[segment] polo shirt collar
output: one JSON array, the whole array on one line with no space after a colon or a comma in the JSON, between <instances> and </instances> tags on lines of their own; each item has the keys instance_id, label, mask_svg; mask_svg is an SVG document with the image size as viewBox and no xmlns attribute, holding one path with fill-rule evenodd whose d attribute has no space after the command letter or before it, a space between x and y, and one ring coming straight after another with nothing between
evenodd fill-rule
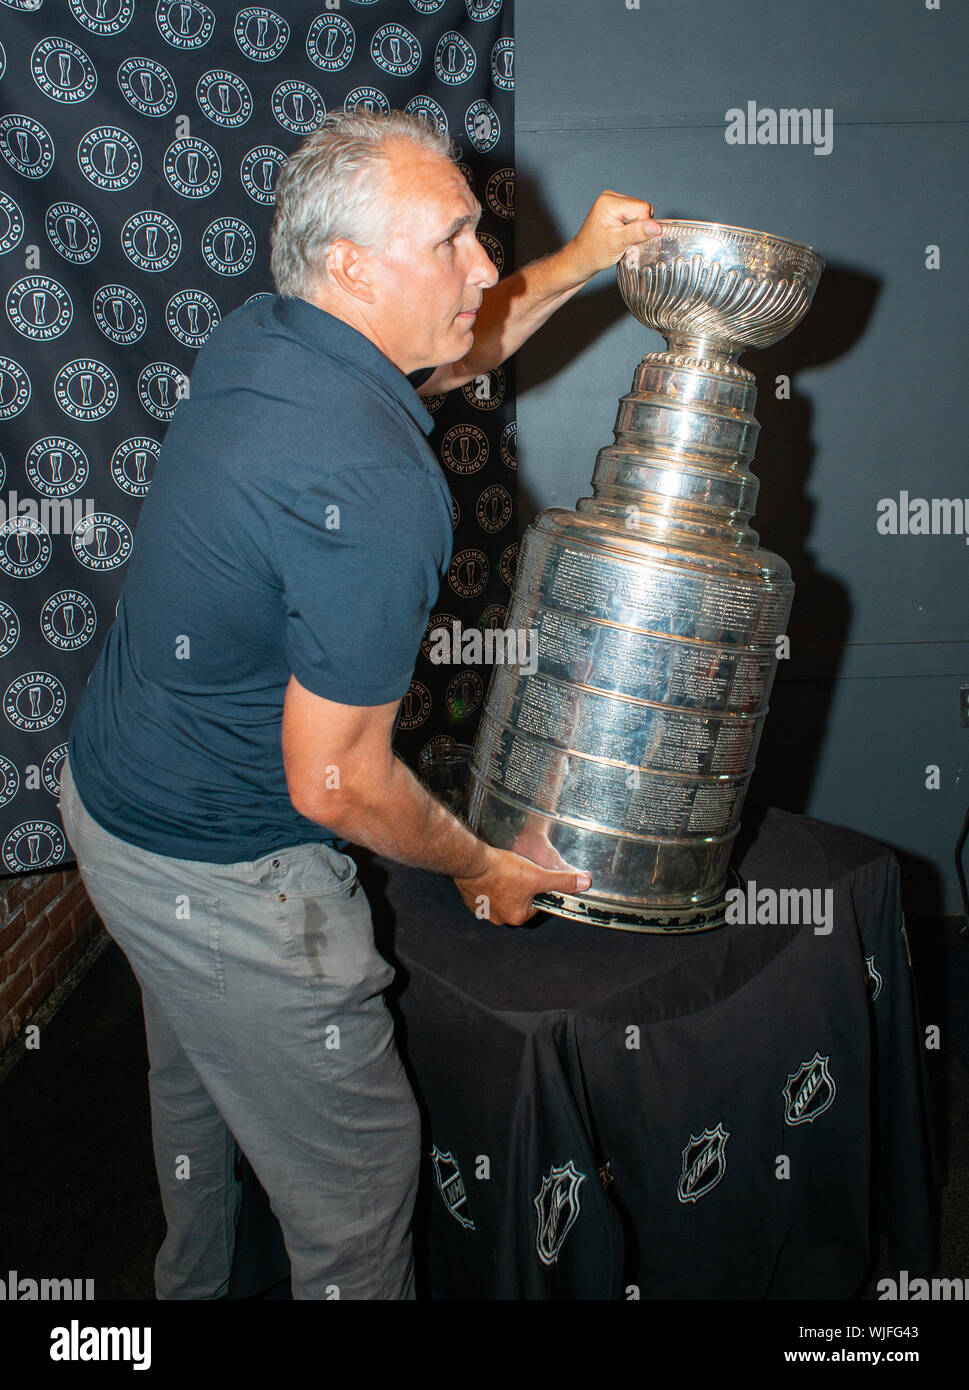
<instances>
[{"instance_id":1,"label":"polo shirt collar","mask_svg":"<svg viewBox=\"0 0 969 1390\"><path fill-rule=\"evenodd\" d=\"M367 337L349 324L308 301L298 297L276 295L273 313L282 324L327 354L373 376L399 403L427 436L433 430L435 421L402 371Z\"/></svg>"}]
</instances>

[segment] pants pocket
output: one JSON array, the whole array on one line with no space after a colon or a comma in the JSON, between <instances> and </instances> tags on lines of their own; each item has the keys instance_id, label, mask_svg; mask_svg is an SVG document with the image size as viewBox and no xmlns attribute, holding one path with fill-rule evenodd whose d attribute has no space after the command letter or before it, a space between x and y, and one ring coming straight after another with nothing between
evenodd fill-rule
<instances>
[{"instance_id":1,"label":"pants pocket","mask_svg":"<svg viewBox=\"0 0 969 1390\"><path fill-rule=\"evenodd\" d=\"M223 899L194 892L149 888L134 880L123 879L106 872L80 865L80 872L90 898L108 932L126 954L137 976L149 978L161 998L189 1002L217 1002L226 998L225 967L223 956L224 908Z\"/></svg>"}]
</instances>

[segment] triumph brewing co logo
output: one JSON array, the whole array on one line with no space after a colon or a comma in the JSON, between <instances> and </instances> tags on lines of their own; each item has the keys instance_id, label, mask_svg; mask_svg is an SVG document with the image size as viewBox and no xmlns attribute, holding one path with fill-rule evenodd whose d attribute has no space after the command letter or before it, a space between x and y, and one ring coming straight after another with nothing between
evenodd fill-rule
<instances>
[{"instance_id":1,"label":"triumph brewing co logo","mask_svg":"<svg viewBox=\"0 0 969 1390\"><path fill-rule=\"evenodd\" d=\"M30 447L25 458L25 472L28 480L36 491L48 497L67 497L77 494L86 482L89 474L89 462L85 453L74 441L62 436L48 436L37 441Z\"/></svg>"},{"instance_id":2,"label":"triumph brewing co logo","mask_svg":"<svg viewBox=\"0 0 969 1390\"><path fill-rule=\"evenodd\" d=\"M10 287L6 297L5 308L8 319L17 332L33 341L48 341L63 335L73 319L73 305L67 290L56 281L46 276L30 275L19 280Z\"/></svg>"},{"instance_id":3,"label":"triumph brewing co logo","mask_svg":"<svg viewBox=\"0 0 969 1390\"><path fill-rule=\"evenodd\" d=\"M36 179L45 177L53 167L55 155L53 139L45 127L31 118L21 114L9 114L0 118L0 153L11 167L24 177Z\"/></svg>"},{"instance_id":4,"label":"triumph brewing co logo","mask_svg":"<svg viewBox=\"0 0 969 1390\"><path fill-rule=\"evenodd\" d=\"M251 93L246 83L236 75L224 69L215 69L202 74L196 86L196 98L201 110L214 123L227 129L243 125L253 113L253 102Z\"/></svg>"},{"instance_id":5,"label":"triumph brewing co logo","mask_svg":"<svg viewBox=\"0 0 969 1390\"><path fill-rule=\"evenodd\" d=\"M64 857L67 842L60 827L49 821L32 820L23 822L11 830L5 838L0 852L4 866L10 874L22 874L28 871L46 868L59 863Z\"/></svg>"},{"instance_id":6,"label":"triumph brewing co logo","mask_svg":"<svg viewBox=\"0 0 969 1390\"><path fill-rule=\"evenodd\" d=\"M441 134L447 136L449 129L446 113L437 102L426 96L421 95L413 98L406 105L405 110L407 114L420 115L432 122Z\"/></svg>"},{"instance_id":7,"label":"triumph brewing co logo","mask_svg":"<svg viewBox=\"0 0 969 1390\"><path fill-rule=\"evenodd\" d=\"M828 1070L829 1056L822 1057L817 1050L811 1060L802 1063L797 1071L789 1075L782 1092L785 1098L785 1122L792 1126L814 1122L818 1116L830 1107L836 1097L836 1085Z\"/></svg>"},{"instance_id":8,"label":"triumph brewing co logo","mask_svg":"<svg viewBox=\"0 0 969 1390\"><path fill-rule=\"evenodd\" d=\"M489 444L485 433L478 427L472 424L458 424L450 428L445 434L441 443L441 456L447 467L457 474L470 474L478 471L487 463L489 452Z\"/></svg>"},{"instance_id":9,"label":"triumph brewing co logo","mask_svg":"<svg viewBox=\"0 0 969 1390\"><path fill-rule=\"evenodd\" d=\"M476 66L476 56L473 48L464 37L455 31L450 31L441 36L437 44L434 57L434 71L439 80L448 85L464 84L473 74Z\"/></svg>"},{"instance_id":10,"label":"triumph brewing co logo","mask_svg":"<svg viewBox=\"0 0 969 1390\"><path fill-rule=\"evenodd\" d=\"M201 248L204 259L211 269L222 276L235 276L243 273L251 267L256 253L256 238L251 228L239 218L228 216L214 220L202 234Z\"/></svg>"},{"instance_id":11,"label":"triumph brewing co logo","mask_svg":"<svg viewBox=\"0 0 969 1390\"><path fill-rule=\"evenodd\" d=\"M549 1268L557 1262L565 1239L577 1221L581 1210L579 1190L587 1175L578 1171L571 1159L564 1165L551 1167L549 1173L542 1176L540 1192L532 1199L537 1214L536 1249L539 1259Z\"/></svg>"},{"instance_id":12,"label":"triumph brewing co logo","mask_svg":"<svg viewBox=\"0 0 969 1390\"><path fill-rule=\"evenodd\" d=\"M340 71L348 65L352 58L355 45L355 33L349 22L341 16L330 13L316 17L310 26L306 40L306 53L312 63L323 71L330 72Z\"/></svg>"},{"instance_id":13,"label":"triumph brewing co logo","mask_svg":"<svg viewBox=\"0 0 969 1390\"><path fill-rule=\"evenodd\" d=\"M450 1151L444 1153L434 1146L431 1153L437 1187L446 1208L458 1223L468 1229L476 1229L468 1211L467 1194L459 1166Z\"/></svg>"},{"instance_id":14,"label":"triumph brewing co logo","mask_svg":"<svg viewBox=\"0 0 969 1390\"><path fill-rule=\"evenodd\" d=\"M177 99L177 91L173 78L165 67L152 59L141 57L133 57L122 61L117 72L117 80L119 88L126 101L140 114L155 118L167 115L175 106Z\"/></svg>"},{"instance_id":15,"label":"triumph brewing co logo","mask_svg":"<svg viewBox=\"0 0 969 1390\"><path fill-rule=\"evenodd\" d=\"M725 1147L730 1135L719 1122L714 1130L706 1129L699 1136L691 1135L689 1141L682 1151L681 1175L677 1186L677 1198L682 1203L695 1203L721 1181L726 1171Z\"/></svg>"},{"instance_id":16,"label":"triumph brewing co logo","mask_svg":"<svg viewBox=\"0 0 969 1390\"><path fill-rule=\"evenodd\" d=\"M147 313L140 297L127 287L118 283L99 287L92 302L92 311L94 319L102 333L110 340L121 345L129 345L142 337L147 327Z\"/></svg>"},{"instance_id":17,"label":"triumph brewing co logo","mask_svg":"<svg viewBox=\"0 0 969 1390\"><path fill-rule=\"evenodd\" d=\"M46 756L41 767L41 777L46 790L54 797L58 797L60 793L60 774L67 751L67 743L65 742L51 749Z\"/></svg>"},{"instance_id":18,"label":"triumph brewing co logo","mask_svg":"<svg viewBox=\"0 0 969 1390\"><path fill-rule=\"evenodd\" d=\"M391 108L389 100L385 94L373 86L365 85L354 89L347 94L344 103L344 110L349 113L362 107L369 112L379 111L383 114L388 114Z\"/></svg>"},{"instance_id":19,"label":"triumph brewing co logo","mask_svg":"<svg viewBox=\"0 0 969 1390\"><path fill-rule=\"evenodd\" d=\"M0 190L0 254L4 254L15 248L19 243L23 236L25 225L22 211L12 197Z\"/></svg>"},{"instance_id":20,"label":"triumph brewing co logo","mask_svg":"<svg viewBox=\"0 0 969 1390\"><path fill-rule=\"evenodd\" d=\"M43 606L40 616L40 627L46 641L58 650L73 651L85 646L94 635L97 625L97 614L91 599L83 592L72 589L62 589L49 597Z\"/></svg>"},{"instance_id":21,"label":"triumph brewing co logo","mask_svg":"<svg viewBox=\"0 0 969 1390\"><path fill-rule=\"evenodd\" d=\"M274 117L283 128L295 134L307 134L321 124L326 114L325 102L317 90L302 80L291 79L278 84L272 93L271 106Z\"/></svg>"},{"instance_id":22,"label":"triumph brewing co logo","mask_svg":"<svg viewBox=\"0 0 969 1390\"><path fill-rule=\"evenodd\" d=\"M120 490L132 496L142 497L148 494L155 463L160 453L160 443L149 436L134 436L123 441L117 446L111 458L110 469L113 481Z\"/></svg>"},{"instance_id":23,"label":"triumph brewing co logo","mask_svg":"<svg viewBox=\"0 0 969 1390\"><path fill-rule=\"evenodd\" d=\"M288 22L275 12L262 7L247 7L237 12L233 32L235 41L241 52L255 62L271 62L281 54L289 40L290 30Z\"/></svg>"},{"instance_id":24,"label":"triumph brewing co logo","mask_svg":"<svg viewBox=\"0 0 969 1390\"><path fill-rule=\"evenodd\" d=\"M63 104L73 104L87 100L97 87L97 73L91 58L76 44L63 38L49 37L38 43L31 54L30 67L33 80L44 95Z\"/></svg>"},{"instance_id":25,"label":"triumph brewing co logo","mask_svg":"<svg viewBox=\"0 0 969 1390\"><path fill-rule=\"evenodd\" d=\"M45 220L45 230L49 241L54 250L63 258L74 264L85 264L96 258L101 246L101 232L92 215L79 205L72 202L57 202L48 209Z\"/></svg>"},{"instance_id":26,"label":"triumph brewing co logo","mask_svg":"<svg viewBox=\"0 0 969 1390\"><path fill-rule=\"evenodd\" d=\"M128 132L117 126L105 125L89 130L78 143L77 160L80 170L92 185L102 191L120 191L131 187L142 173L143 161L140 147Z\"/></svg>"},{"instance_id":27,"label":"triumph brewing co logo","mask_svg":"<svg viewBox=\"0 0 969 1390\"><path fill-rule=\"evenodd\" d=\"M175 222L165 214L152 210L144 210L130 216L122 228L121 239L122 249L131 263L143 271L157 273L169 269L177 260L181 250L181 234Z\"/></svg>"},{"instance_id":28,"label":"triumph brewing co logo","mask_svg":"<svg viewBox=\"0 0 969 1390\"><path fill-rule=\"evenodd\" d=\"M163 39L173 47L184 50L197 49L208 43L215 29L215 14L199 0L157 0L155 15L156 26Z\"/></svg>"}]
</instances>

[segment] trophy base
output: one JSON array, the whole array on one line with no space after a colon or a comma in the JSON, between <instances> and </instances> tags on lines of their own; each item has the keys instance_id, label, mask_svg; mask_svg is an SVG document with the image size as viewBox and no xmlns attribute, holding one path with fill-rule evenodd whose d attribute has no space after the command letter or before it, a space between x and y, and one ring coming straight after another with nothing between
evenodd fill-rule
<instances>
[{"instance_id":1,"label":"trophy base","mask_svg":"<svg viewBox=\"0 0 969 1390\"><path fill-rule=\"evenodd\" d=\"M724 883L722 892L713 902L663 907L658 904L643 905L638 908L625 901L586 897L582 895L537 894L533 899L534 905L554 915L616 930L656 934L685 934L715 929L726 924L726 890L740 885L737 876L731 869Z\"/></svg>"}]
</instances>

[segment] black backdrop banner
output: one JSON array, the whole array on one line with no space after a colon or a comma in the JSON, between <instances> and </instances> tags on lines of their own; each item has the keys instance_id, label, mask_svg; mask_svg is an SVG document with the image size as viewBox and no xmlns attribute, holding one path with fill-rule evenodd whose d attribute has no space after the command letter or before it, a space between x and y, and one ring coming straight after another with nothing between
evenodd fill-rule
<instances>
[{"instance_id":1,"label":"black backdrop banner","mask_svg":"<svg viewBox=\"0 0 969 1390\"><path fill-rule=\"evenodd\" d=\"M511 268L514 207L514 81L513 0L331 0L237 8L179 0L0 0L0 285L5 311L0 364L0 875L48 869L73 861L55 806L72 713L115 614L140 510L166 429L186 388L195 353L224 314L271 290L269 239L276 177L284 159L329 111L358 107L422 111L450 133L461 152L461 166L484 210L478 233L502 273ZM514 496L516 449L512 373L507 365L445 396L425 401L437 419L432 438L453 493L454 558L429 625L502 626L517 553ZM471 741L484 696L487 673L476 667L433 664L426 638L401 710L397 749L411 764L429 744Z\"/></svg>"}]
</instances>

